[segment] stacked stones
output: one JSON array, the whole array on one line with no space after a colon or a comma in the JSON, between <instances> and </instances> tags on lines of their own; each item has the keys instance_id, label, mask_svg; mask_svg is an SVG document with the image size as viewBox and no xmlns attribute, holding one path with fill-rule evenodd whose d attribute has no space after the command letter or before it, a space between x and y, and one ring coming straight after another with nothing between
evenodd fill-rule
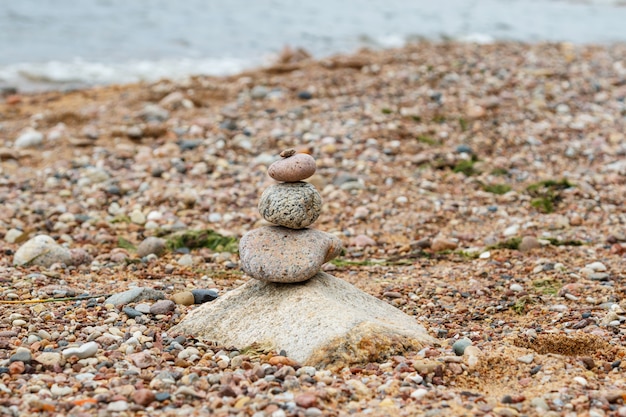
<instances>
[{"instance_id":1,"label":"stacked stones","mask_svg":"<svg viewBox=\"0 0 626 417\"><path fill-rule=\"evenodd\" d=\"M268 168L268 175L279 183L272 185L263 192L258 207L263 218L276 226L265 226L246 233L240 241L239 248L242 269L245 273L254 278L265 282L294 283L306 281L318 273L323 264L338 256L342 249L341 241L333 235L307 227L316 221L320 214L322 203L320 194L312 184L302 181L315 174L316 166L313 156L303 153L297 153L293 148L280 153L282 159L275 162Z\"/></svg>"}]
</instances>

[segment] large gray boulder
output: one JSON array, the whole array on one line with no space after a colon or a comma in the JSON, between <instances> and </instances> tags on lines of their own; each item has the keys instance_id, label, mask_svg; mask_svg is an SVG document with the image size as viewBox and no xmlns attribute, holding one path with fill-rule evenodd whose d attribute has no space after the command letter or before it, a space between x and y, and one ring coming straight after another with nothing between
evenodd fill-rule
<instances>
[{"instance_id":1,"label":"large gray boulder","mask_svg":"<svg viewBox=\"0 0 626 417\"><path fill-rule=\"evenodd\" d=\"M304 282L287 284L252 280L215 301L193 311L181 322L170 330L168 334L184 334L223 345L241 348L256 345L286 351L287 355L304 365L339 368L355 364L381 360L390 355L401 354L408 350L417 350L435 341L416 320L390 305L329 274L320 272L312 278Z\"/></svg>"}]
</instances>

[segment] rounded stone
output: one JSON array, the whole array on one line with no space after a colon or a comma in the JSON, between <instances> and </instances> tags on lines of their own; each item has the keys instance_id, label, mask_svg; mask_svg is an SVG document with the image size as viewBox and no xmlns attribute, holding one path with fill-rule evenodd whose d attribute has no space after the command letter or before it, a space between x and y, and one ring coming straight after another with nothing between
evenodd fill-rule
<instances>
[{"instance_id":1,"label":"rounded stone","mask_svg":"<svg viewBox=\"0 0 626 417\"><path fill-rule=\"evenodd\" d=\"M64 358L69 358L72 356L76 356L80 359L85 359L90 357L95 356L98 350L99 346L96 342L92 341L76 347L65 348L62 352Z\"/></svg>"},{"instance_id":2,"label":"rounded stone","mask_svg":"<svg viewBox=\"0 0 626 417\"><path fill-rule=\"evenodd\" d=\"M188 306L194 304L195 302L194 294L190 291L184 291L172 295L171 298L172 301L177 304L182 305Z\"/></svg>"},{"instance_id":3,"label":"rounded stone","mask_svg":"<svg viewBox=\"0 0 626 417\"><path fill-rule=\"evenodd\" d=\"M258 207L260 213L265 220L274 224L294 229L301 229L307 227L317 220L321 212L322 200L320 195L313 185L305 182L296 182L292 183L285 183L275 184L267 188L262 195Z\"/></svg>"},{"instance_id":4,"label":"rounded stone","mask_svg":"<svg viewBox=\"0 0 626 417\"><path fill-rule=\"evenodd\" d=\"M267 226L247 232L240 240L239 249L242 270L248 275L259 280L269 282L292 283L305 281L314 276L320 269L323 264L333 259L341 253L342 244L339 238L324 232L312 229L306 229L296 230L278 226Z\"/></svg>"},{"instance_id":5,"label":"rounded stone","mask_svg":"<svg viewBox=\"0 0 626 417\"><path fill-rule=\"evenodd\" d=\"M535 249L537 249L541 247L540 243L535 237L531 236L524 236L521 241L518 247L518 249L522 252L529 252Z\"/></svg>"},{"instance_id":6,"label":"rounded stone","mask_svg":"<svg viewBox=\"0 0 626 417\"><path fill-rule=\"evenodd\" d=\"M72 257L70 251L57 243L54 239L46 235L38 235L24 243L15 253L13 263L17 266L28 265L36 265L48 267L55 263L63 263L67 265L72 264Z\"/></svg>"},{"instance_id":7,"label":"rounded stone","mask_svg":"<svg viewBox=\"0 0 626 417\"><path fill-rule=\"evenodd\" d=\"M136 252L139 257L144 257L150 254L154 254L158 256L162 255L166 249L166 244L165 240L160 238L154 237L148 237L141 242L138 246Z\"/></svg>"},{"instance_id":8,"label":"rounded stone","mask_svg":"<svg viewBox=\"0 0 626 417\"><path fill-rule=\"evenodd\" d=\"M156 302L150 307L150 314L156 315L161 314L165 314L175 309L175 304L173 301L169 300L160 300Z\"/></svg>"},{"instance_id":9,"label":"rounded stone","mask_svg":"<svg viewBox=\"0 0 626 417\"><path fill-rule=\"evenodd\" d=\"M316 170L316 163L313 157L304 153L296 153L291 156L279 160L271 164L268 169L268 175L275 180L282 182L294 182L301 181L312 176Z\"/></svg>"},{"instance_id":10,"label":"rounded stone","mask_svg":"<svg viewBox=\"0 0 626 417\"><path fill-rule=\"evenodd\" d=\"M462 356L464 353L467 347L469 347L472 343L470 339L466 338L463 338L458 340L454 343L452 347L454 352L457 356Z\"/></svg>"},{"instance_id":11,"label":"rounded stone","mask_svg":"<svg viewBox=\"0 0 626 417\"><path fill-rule=\"evenodd\" d=\"M201 304L215 300L218 296L218 292L213 289L195 289L190 291L194 297L194 304Z\"/></svg>"}]
</instances>

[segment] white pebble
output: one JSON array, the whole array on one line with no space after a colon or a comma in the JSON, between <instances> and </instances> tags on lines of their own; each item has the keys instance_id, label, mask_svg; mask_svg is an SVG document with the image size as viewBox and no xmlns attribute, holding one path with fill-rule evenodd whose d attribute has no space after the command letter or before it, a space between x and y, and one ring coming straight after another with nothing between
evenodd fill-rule
<instances>
[{"instance_id":1,"label":"white pebble","mask_svg":"<svg viewBox=\"0 0 626 417\"><path fill-rule=\"evenodd\" d=\"M177 262L179 265L184 266L192 266L193 264L193 258L190 254L186 254L182 256L181 256Z\"/></svg>"},{"instance_id":2,"label":"white pebble","mask_svg":"<svg viewBox=\"0 0 626 417\"><path fill-rule=\"evenodd\" d=\"M413 398L417 400L421 399L428 394L428 390L423 388L418 388L410 394L411 398Z\"/></svg>"},{"instance_id":3,"label":"white pebble","mask_svg":"<svg viewBox=\"0 0 626 417\"><path fill-rule=\"evenodd\" d=\"M503 235L509 237L509 236L513 236L517 234L519 230L520 226L516 224L506 228L503 232Z\"/></svg>"},{"instance_id":4,"label":"white pebble","mask_svg":"<svg viewBox=\"0 0 626 417\"><path fill-rule=\"evenodd\" d=\"M222 218L221 214L217 213L211 213L208 218L209 222L214 223L220 222L222 219Z\"/></svg>"},{"instance_id":5,"label":"white pebble","mask_svg":"<svg viewBox=\"0 0 626 417\"><path fill-rule=\"evenodd\" d=\"M517 358L517 361L527 364L528 364L532 363L534 359L534 355L533 354L529 354Z\"/></svg>"},{"instance_id":6,"label":"white pebble","mask_svg":"<svg viewBox=\"0 0 626 417\"><path fill-rule=\"evenodd\" d=\"M97 343L93 341L84 344L78 347L72 347L64 349L62 353L65 358L68 358L72 356L76 356L80 359L88 358L96 355L99 347Z\"/></svg>"},{"instance_id":7,"label":"white pebble","mask_svg":"<svg viewBox=\"0 0 626 417\"><path fill-rule=\"evenodd\" d=\"M587 268L588 268L594 271L595 272L603 272L607 271L607 268L603 263L599 262L595 262L588 264L584 267Z\"/></svg>"},{"instance_id":8,"label":"white pebble","mask_svg":"<svg viewBox=\"0 0 626 417\"><path fill-rule=\"evenodd\" d=\"M36 147L42 144L44 139L44 135L40 132L32 128L25 128L21 133L17 139L15 140L14 145L17 148L25 148Z\"/></svg>"},{"instance_id":9,"label":"white pebble","mask_svg":"<svg viewBox=\"0 0 626 417\"><path fill-rule=\"evenodd\" d=\"M146 223L146 218L144 214L140 211L138 210L134 210L130 215L130 219L132 223L142 225Z\"/></svg>"},{"instance_id":10,"label":"white pebble","mask_svg":"<svg viewBox=\"0 0 626 417\"><path fill-rule=\"evenodd\" d=\"M523 291L523 287L519 284L515 283L510 286L510 290L511 290L515 292L519 292Z\"/></svg>"},{"instance_id":11,"label":"white pebble","mask_svg":"<svg viewBox=\"0 0 626 417\"><path fill-rule=\"evenodd\" d=\"M129 406L127 401L123 400L118 400L120 401L114 401L108 404L107 409L107 411L116 412L120 412L128 410Z\"/></svg>"},{"instance_id":12,"label":"white pebble","mask_svg":"<svg viewBox=\"0 0 626 417\"><path fill-rule=\"evenodd\" d=\"M57 384L53 384L50 389L51 394L54 396L60 397L69 395L73 393L73 389L70 387L64 386L66 387L62 387Z\"/></svg>"},{"instance_id":13,"label":"white pebble","mask_svg":"<svg viewBox=\"0 0 626 417\"><path fill-rule=\"evenodd\" d=\"M163 215L158 211L150 211L147 216L147 220L155 221L158 220L162 219Z\"/></svg>"},{"instance_id":14,"label":"white pebble","mask_svg":"<svg viewBox=\"0 0 626 417\"><path fill-rule=\"evenodd\" d=\"M587 386L588 384L587 380L585 378L578 376L573 378L574 381L583 386Z\"/></svg>"}]
</instances>

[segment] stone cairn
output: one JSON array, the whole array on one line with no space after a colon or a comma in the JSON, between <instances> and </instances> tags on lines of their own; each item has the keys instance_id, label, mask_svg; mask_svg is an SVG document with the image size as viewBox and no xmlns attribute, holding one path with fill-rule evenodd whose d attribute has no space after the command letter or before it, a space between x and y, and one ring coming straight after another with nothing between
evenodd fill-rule
<instances>
[{"instance_id":1,"label":"stone cairn","mask_svg":"<svg viewBox=\"0 0 626 417\"><path fill-rule=\"evenodd\" d=\"M262 194L258 207L260 213L264 219L275 225L262 227L248 232L241 238L239 247L241 266L244 272L253 278L266 282L289 283L303 282L311 278L319 272L323 264L333 259L341 253L342 247L341 241L333 235L307 227L317 220L321 212L322 202L320 194L312 184L302 181L314 175L317 166L313 157L304 153L298 153L292 148L280 153L282 159L275 162L268 168L268 175L279 183L270 186Z\"/></svg>"},{"instance_id":2,"label":"stone cairn","mask_svg":"<svg viewBox=\"0 0 626 417\"><path fill-rule=\"evenodd\" d=\"M292 149L281 152L281 158L268 168L268 175L278 182L263 191L258 207L262 217L273 224L249 231L240 240L239 249L241 269L252 279L216 300L190 312L188 316L169 331L173 334L184 334L223 345L244 348L248 346L261 346L278 351L285 351L289 357L304 365L336 369L382 359L412 349L417 350L434 341L417 321L391 305L370 295L341 279L321 271L322 265L339 255L342 249L341 241L337 237L308 227L320 216L322 203L320 195L313 185L302 181L313 175L316 169L315 161L309 154L297 153Z\"/></svg>"}]
</instances>

